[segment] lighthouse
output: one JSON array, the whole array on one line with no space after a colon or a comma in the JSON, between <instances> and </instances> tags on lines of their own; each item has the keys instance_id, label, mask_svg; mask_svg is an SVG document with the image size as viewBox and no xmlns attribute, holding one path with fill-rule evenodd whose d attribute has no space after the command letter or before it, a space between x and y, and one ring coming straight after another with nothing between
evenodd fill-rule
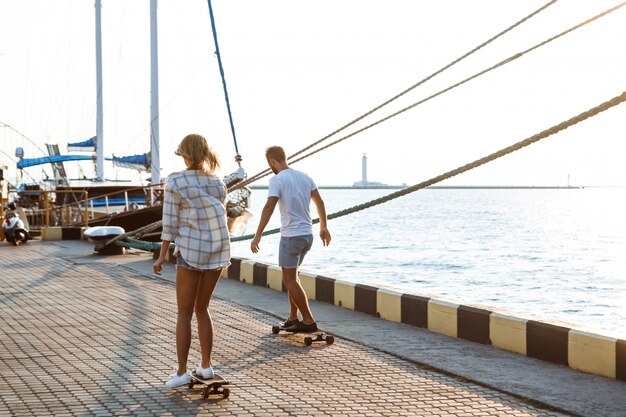
<instances>
[{"instance_id":1,"label":"lighthouse","mask_svg":"<svg viewBox=\"0 0 626 417\"><path fill-rule=\"evenodd\" d=\"M355 182L351 188L358 188L362 189L367 188L387 188L391 187L386 184L381 183L377 182L372 182L368 181L367 170L367 155L364 153L362 157L362 177L361 181Z\"/></svg>"},{"instance_id":2,"label":"lighthouse","mask_svg":"<svg viewBox=\"0 0 626 417\"><path fill-rule=\"evenodd\" d=\"M365 185L368 183L367 176L367 157L365 153L364 152L362 159L362 184Z\"/></svg>"}]
</instances>

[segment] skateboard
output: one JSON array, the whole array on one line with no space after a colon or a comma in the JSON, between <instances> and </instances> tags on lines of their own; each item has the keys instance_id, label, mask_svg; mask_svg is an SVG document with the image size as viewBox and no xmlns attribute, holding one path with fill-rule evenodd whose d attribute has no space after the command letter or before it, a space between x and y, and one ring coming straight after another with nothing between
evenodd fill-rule
<instances>
[{"instance_id":1,"label":"skateboard","mask_svg":"<svg viewBox=\"0 0 626 417\"><path fill-rule=\"evenodd\" d=\"M305 345L310 346L315 342L324 342L328 345L334 344L334 336L330 335L320 331L317 331L312 333L294 333L288 332L289 334L300 335L304 335L303 341ZM277 325L272 326L272 334L278 334L282 331L285 331L285 328L281 322Z\"/></svg>"},{"instance_id":2,"label":"skateboard","mask_svg":"<svg viewBox=\"0 0 626 417\"><path fill-rule=\"evenodd\" d=\"M215 372L213 378L209 379L204 379L194 371L191 374L191 381L189 384L189 389L193 388L195 384L203 384L203 397L208 398L210 394L222 395L223 398L228 398L230 393L230 389L226 386L231 385L225 378Z\"/></svg>"}]
</instances>

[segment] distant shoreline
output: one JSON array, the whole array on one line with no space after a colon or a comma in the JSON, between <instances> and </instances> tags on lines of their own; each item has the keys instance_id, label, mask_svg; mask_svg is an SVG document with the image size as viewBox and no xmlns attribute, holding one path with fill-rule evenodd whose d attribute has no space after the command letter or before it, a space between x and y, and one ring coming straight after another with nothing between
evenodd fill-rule
<instances>
[{"instance_id":1,"label":"distant shoreline","mask_svg":"<svg viewBox=\"0 0 626 417\"><path fill-rule=\"evenodd\" d=\"M432 189L573 189L596 188L619 188L621 187L583 186L484 186L479 185L475 186L430 186L425 188ZM327 189L331 190L335 189L340 190L375 190L380 189L397 190L407 188L403 186L368 187L338 186L327 186L318 186L319 189ZM260 185L255 185L248 187L252 189L259 189L261 190L268 189L268 186Z\"/></svg>"}]
</instances>

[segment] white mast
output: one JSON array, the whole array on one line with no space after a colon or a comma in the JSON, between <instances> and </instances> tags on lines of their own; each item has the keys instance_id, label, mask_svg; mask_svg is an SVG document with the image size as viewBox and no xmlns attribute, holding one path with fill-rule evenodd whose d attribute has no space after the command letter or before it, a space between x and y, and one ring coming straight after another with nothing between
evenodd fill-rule
<instances>
[{"instance_id":1,"label":"white mast","mask_svg":"<svg viewBox=\"0 0 626 417\"><path fill-rule=\"evenodd\" d=\"M151 30L151 180L152 184L156 184L160 183L160 159L159 119L158 78L158 53L157 30L157 0L151 0L150 10L151 24L150 26Z\"/></svg>"},{"instance_id":2,"label":"white mast","mask_svg":"<svg viewBox=\"0 0 626 417\"><path fill-rule=\"evenodd\" d=\"M102 77L102 56L101 33L101 0L96 0L95 4L96 18L96 67L97 89L97 111L96 116L97 120L95 145L96 149L96 180L100 182L104 181L104 175L103 122L103 100Z\"/></svg>"}]
</instances>

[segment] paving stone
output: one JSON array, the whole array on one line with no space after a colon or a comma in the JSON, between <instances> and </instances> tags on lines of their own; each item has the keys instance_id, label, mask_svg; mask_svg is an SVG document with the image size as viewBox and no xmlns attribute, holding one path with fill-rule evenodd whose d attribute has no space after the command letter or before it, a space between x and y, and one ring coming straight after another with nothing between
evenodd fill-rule
<instances>
[{"instance_id":1,"label":"paving stone","mask_svg":"<svg viewBox=\"0 0 626 417\"><path fill-rule=\"evenodd\" d=\"M353 341L337 338L334 345L304 346L296 336L274 335L269 332L275 316L217 297L210 303L215 329L213 359L215 368L226 376L233 385L229 399L203 399L201 389L164 391L161 386L176 365L175 338L175 289L172 283L137 274L117 265L80 264L53 255L56 247L31 242L26 246L0 250L0 353L0 415L131 415L135 416L168 415L332 415L525 416L562 416L566 414L539 408L499 391L447 376ZM200 357L197 335L194 328L189 367L194 367Z\"/></svg>"}]
</instances>

